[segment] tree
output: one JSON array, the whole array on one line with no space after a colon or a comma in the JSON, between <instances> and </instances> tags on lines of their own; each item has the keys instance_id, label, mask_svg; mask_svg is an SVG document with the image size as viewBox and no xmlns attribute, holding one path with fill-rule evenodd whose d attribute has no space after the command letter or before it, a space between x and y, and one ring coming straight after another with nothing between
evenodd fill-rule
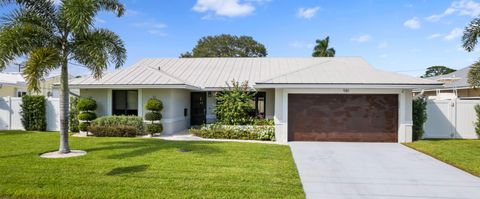
<instances>
[{"instance_id":1,"label":"tree","mask_svg":"<svg viewBox=\"0 0 480 199\"><path fill-rule=\"evenodd\" d=\"M448 74L457 71L454 69L452 69L445 66L432 66L427 68L425 73L422 77L421 75L422 78L431 77Z\"/></svg>"},{"instance_id":2,"label":"tree","mask_svg":"<svg viewBox=\"0 0 480 199\"><path fill-rule=\"evenodd\" d=\"M61 91L60 104L60 140L59 153L69 153L68 134L69 89L68 84L68 65L69 61L77 62L90 70L95 78L100 78L109 64L114 64L117 68L122 66L126 58L126 51L123 42L118 35L109 30L101 28L94 28L94 22L96 14L101 11L114 12L119 18L124 12L124 5L117 0L62 0L57 4L52 0L0 0L2 5L13 3L17 5L15 10L4 16L0 28L0 70L5 69L6 65L17 57L22 56L27 57L24 73L29 91L39 91L39 81L52 70L60 68L61 72L61 78L60 87Z\"/></svg>"},{"instance_id":3,"label":"tree","mask_svg":"<svg viewBox=\"0 0 480 199\"><path fill-rule=\"evenodd\" d=\"M478 42L478 38L480 35L480 18L475 18L465 28L464 33L462 39L463 46L466 51L471 52L475 49L475 47ZM476 61L471 67L468 75L468 79L467 82L473 87L479 87L480 85L480 61Z\"/></svg>"},{"instance_id":4,"label":"tree","mask_svg":"<svg viewBox=\"0 0 480 199\"><path fill-rule=\"evenodd\" d=\"M321 40L317 39L316 42L316 46L314 47L314 51L312 54L313 57L334 57L336 52L334 48L328 48L329 46L329 36L325 37L327 38Z\"/></svg>"},{"instance_id":5,"label":"tree","mask_svg":"<svg viewBox=\"0 0 480 199\"><path fill-rule=\"evenodd\" d=\"M227 88L226 88L217 94L217 104L214 111L218 117L219 121L223 124L228 125L234 125L245 124L249 122L251 118L250 114L253 110L252 103L253 96L255 96L255 93L250 91L247 81L240 83L238 81L232 80L231 85L227 83Z\"/></svg>"},{"instance_id":6,"label":"tree","mask_svg":"<svg viewBox=\"0 0 480 199\"><path fill-rule=\"evenodd\" d=\"M197 43L197 45L193 48L191 52L183 53L179 56L183 58L192 57L263 57L267 56L267 51L264 45L256 41L250 36L241 36L239 37L226 34L220 34L222 35L210 36L202 37Z\"/></svg>"}]
</instances>

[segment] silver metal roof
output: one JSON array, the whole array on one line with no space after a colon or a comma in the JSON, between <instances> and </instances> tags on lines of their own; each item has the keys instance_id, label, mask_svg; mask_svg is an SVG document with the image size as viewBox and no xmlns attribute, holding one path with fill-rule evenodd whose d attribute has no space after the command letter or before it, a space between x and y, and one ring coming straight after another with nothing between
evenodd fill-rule
<instances>
[{"instance_id":1,"label":"silver metal roof","mask_svg":"<svg viewBox=\"0 0 480 199\"><path fill-rule=\"evenodd\" d=\"M226 83L234 79L238 81L248 81L252 87L280 84L341 84L402 85L421 85L432 85L439 84L438 82L375 69L360 57L336 57L332 58L154 58L141 60L130 67L112 72L105 75L97 81L92 77L79 78L69 81L72 87L106 87L110 86L131 87L180 87L185 86L204 89L212 89L225 87Z\"/></svg>"}]
</instances>

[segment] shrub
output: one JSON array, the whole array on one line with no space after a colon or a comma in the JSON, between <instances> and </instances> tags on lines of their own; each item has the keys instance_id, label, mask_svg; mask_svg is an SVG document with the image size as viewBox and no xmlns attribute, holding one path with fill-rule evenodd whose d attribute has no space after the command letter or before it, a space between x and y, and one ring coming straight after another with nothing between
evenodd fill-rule
<instances>
[{"instance_id":1,"label":"shrub","mask_svg":"<svg viewBox=\"0 0 480 199\"><path fill-rule=\"evenodd\" d=\"M88 131L88 127L90 126L90 122L81 122L83 123L79 123L78 127L80 131Z\"/></svg>"},{"instance_id":2,"label":"shrub","mask_svg":"<svg viewBox=\"0 0 480 199\"><path fill-rule=\"evenodd\" d=\"M44 96L40 96L24 95L22 98L21 113L20 111L21 117L21 121L25 130L32 131L45 131L47 126L46 117L46 104L45 106L46 101Z\"/></svg>"},{"instance_id":3,"label":"shrub","mask_svg":"<svg viewBox=\"0 0 480 199\"><path fill-rule=\"evenodd\" d=\"M88 129L92 134L98 137L135 137L138 133L138 129L134 126L123 125L111 126L97 126L93 125L88 128Z\"/></svg>"},{"instance_id":4,"label":"shrub","mask_svg":"<svg viewBox=\"0 0 480 199\"><path fill-rule=\"evenodd\" d=\"M248 80L240 84L240 83L234 80L233 79L231 87L228 83L227 88L217 94L217 104L214 111L219 121L224 124L230 125L245 124L252 119L250 114L253 110L252 104L252 100L255 93L250 91L248 84Z\"/></svg>"},{"instance_id":5,"label":"shrub","mask_svg":"<svg viewBox=\"0 0 480 199\"><path fill-rule=\"evenodd\" d=\"M207 125L202 127L198 129L189 129L190 133L200 137L206 138L225 139L232 139L253 140L275 140L275 126L257 126L247 125L243 126L235 125L229 125L213 124L211 125Z\"/></svg>"},{"instance_id":6,"label":"shrub","mask_svg":"<svg viewBox=\"0 0 480 199\"><path fill-rule=\"evenodd\" d=\"M146 133L153 135L153 134L157 133L161 133L163 130L163 125L159 123L154 123L150 124L146 124Z\"/></svg>"},{"instance_id":7,"label":"shrub","mask_svg":"<svg viewBox=\"0 0 480 199\"><path fill-rule=\"evenodd\" d=\"M160 112L147 112L145 115L145 120L152 121L157 121L162 119L162 116Z\"/></svg>"},{"instance_id":8,"label":"shrub","mask_svg":"<svg viewBox=\"0 0 480 199\"><path fill-rule=\"evenodd\" d=\"M97 109L97 105L95 100L91 98L80 98L78 101L77 105L77 109L80 111L93 111Z\"/></svg>"},{"instance_id":9,"label":"shrub","mask_svg":"<svg viewBox=\"0 0 480 199\"><path fill-rule=\"evenodd\" d=\"M475 130L480 139L480 104L477 104L475 107L476 114L477 118L477 121L475 123Z\"/></svg>"},{"instance_id":10,"label":"shrub","mask_svg":"<svg viewBox=\"0 0 480 199\"><path fill-rule=\"evenodd\" d=\"M94 126L113 126L111 127L120 126L132 126L136 128L138 134L142 134L144 131L144 126L142 117L134 116L104 116L96 119L92 121L91 125Z\"/></svg>"},{"instance_id":11,"label":"shrub","mask_svg":"<svg viewBox=\"0 0 480 199\"><path fill-rule=\"evenodd\" d=\"M274 125L274 120L270 119L254 119L252 123L254 125Z\"/></svg>"},{"instance_id":12,"label":"shrub","mask_svg":"<svg viewBox=\"0 0 480 199\"><path fill-rule=\"evenodd\" d=\"M413 135L412 136L413 140L417 140L421 139L424 133L424 131L423 126L427 119L426 107L427 101L426 103L426 99L421 97L414 100L413 101L413 124L412 131Z\"/></svg>"},{"instance_id":13,"label":"shrub","mask_svg":"<svg viewBox=\"0 0 480 199\"><path fill-rule=\"evenodd\" d=\"M155 111L159 111L163 110L163 102L162 104L161 100L154 98L150 98L152 99L149 99L145 105L145 108L148 110Z\"/></svg>"},{"instance_id":14,"label":"shrub","mask_svg":"<svg viewBox=\"0 0 480 199\"><path fill-rule=\"evenodd\" d=\"M91 112L83 112L78 115L78 120L89 121L96 119L96 117L97 117L95 113Z\"/></svg>"},{"instance_id":15,"label":"shrub","mask_svg":"<svg viewBox=\"0 0 480 199\"><path fill-rule=\"evenodd\" d=\"M79 112L77 108L77 104L79 99L78 97L70 97L70 107L69 124L69 131L72 132L79 132L79 129L78 124L79 126L78 116Z\"/></svg>"}]
</instances>

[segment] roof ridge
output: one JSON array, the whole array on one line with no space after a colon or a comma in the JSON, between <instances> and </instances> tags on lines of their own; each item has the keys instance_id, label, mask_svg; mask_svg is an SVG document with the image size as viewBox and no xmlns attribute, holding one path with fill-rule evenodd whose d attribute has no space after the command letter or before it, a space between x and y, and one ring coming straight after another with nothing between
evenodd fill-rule
<instances>
[{"instance_id":1,"label":"roof ridge","mask_svg":"<svg viewBox=\"0 0 480 199\"><path fill-rule=\"evenodd\" d=\"M157 68L157 69L150 66L144 66L147 68L163 74L164 75L168 76L167 77L183 83L186 84L187 84L187 82L177 77L173 76L173 75L168 73L165 71L161 70L161 68Z\"/></svg>"},{"instance_id":2,"label":"roof ridge","mask_svg":"<svg viewBox=\"0 0 480 199\"><path fill-rule=\"evenodd\" d=\"M301 68L300 68L296 70L284 73L270 78L264 80L258 81L255 83L259 83L268 81L279 78L283 76L284 76L295 73L308 69L315 66L322 65L324 64L332 61L332 59L319 63L317 63Z\"/></svg>"}]
</instances>

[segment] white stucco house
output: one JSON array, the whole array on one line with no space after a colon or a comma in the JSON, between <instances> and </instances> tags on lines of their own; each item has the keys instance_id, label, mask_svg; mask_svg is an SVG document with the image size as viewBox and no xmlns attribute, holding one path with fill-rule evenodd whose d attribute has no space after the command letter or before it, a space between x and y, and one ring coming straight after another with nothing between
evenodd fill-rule
<instances>
[{"instance_id":1,"label":"white stucco house","mask_svg":"<svg viewBox=\"0 0 480 199\"><path fill-rule=\"evenodd\" d=\"M410 142L412 138L412 89L442 84L435 81L407 76L375 69L360 57L337 57L333 58L161 58L143 59L129 67L105 74L102 78L97 80L92 77L86 77L70 80L70 87L80 89L81 97L93 97L98 103L97 115L123 114L144 116L143 106L148 99L154 97L162 100L164 104L163 116L164 134L173 134L183 131L191 126L214 121L215 92L222 90L230 80L248 81L251 88L257 91L254 104L257 116L275 119L276 141L282 143L299 140L340 141Z\"/></svg>"}]
</instances>

